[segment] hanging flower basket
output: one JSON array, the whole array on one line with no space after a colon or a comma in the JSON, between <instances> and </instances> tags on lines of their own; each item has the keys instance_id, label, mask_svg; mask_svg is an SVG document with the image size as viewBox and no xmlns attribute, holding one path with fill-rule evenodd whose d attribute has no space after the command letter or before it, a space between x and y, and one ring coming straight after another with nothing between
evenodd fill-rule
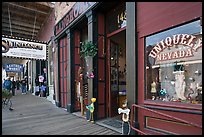
<instances>
[{"instance_id":1,"label":"hanging flower basket","mask_svg":"<svg viewBox=\"0 0 204 137\"><path fill-rule=\"evenodd\" d=\"M97 54L97 50L98 50L95 44L94 44L90 41L88 42L83 42L80 49L80 57L84 57L89 56L93 57Z\"/></svg>"},{"instance_id":2,"label":"hanging flower basket","mask_svg":"<svg viewBox=\"0 0 204 137\"><path fill-rule=\"evenodd\" d=\"M80 49L80 57L84 57L86 66L86 74L87 78L91 79L94 78L93 70L91 66L92 66L93 58L95 56L96 56L98 48L97 50L97 48L95 44L94 44L90 41L88 42L83 42Z\"/></svg>"}]
</instances>

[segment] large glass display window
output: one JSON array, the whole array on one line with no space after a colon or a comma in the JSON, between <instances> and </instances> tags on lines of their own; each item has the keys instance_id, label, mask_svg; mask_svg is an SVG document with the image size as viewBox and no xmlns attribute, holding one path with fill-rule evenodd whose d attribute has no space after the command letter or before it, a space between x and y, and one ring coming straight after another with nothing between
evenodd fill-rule
<instances>
[{"instance_id":1,"label":"large glass display window","mask_svg":"<svg viewBox=\"0 0 204 137\"><path fill-rule=\"evenodd\" d=\"M145 53L145 63L146 67L145 80L145 100L164 101L168 101L188 103L197 104L202 104L202 28L200 19L189 23L184 24L150 36L145 37L145 46L146 44Z\"/></svg>"}]
</instances>

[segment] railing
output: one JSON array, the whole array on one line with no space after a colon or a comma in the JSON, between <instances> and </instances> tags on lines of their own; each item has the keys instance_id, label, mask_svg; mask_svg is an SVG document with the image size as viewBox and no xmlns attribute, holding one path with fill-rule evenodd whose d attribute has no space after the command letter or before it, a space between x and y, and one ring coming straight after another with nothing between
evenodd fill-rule
<instances>
[{"instance_id":1,"label":"railing","mask_svg":"<svg viewBox=\"0 0 204 137\"><path fill-rule=\"evenodd\" d=\"M149 134L145 133L138 129L133 126L133 119L135 115L134 116L135 112L134 114L135 111L135 108L140 108L154 113L162 116L176 120L190 125L197 127L202 129L202 126L199 125L192 122L187 121L173 116L163 113L147 108L144 107L139 105L133 104L132 105L130 120L130 125L131 129L132 129L136 131L142 135L147 135Z\"/></svg>"}]
</instances>

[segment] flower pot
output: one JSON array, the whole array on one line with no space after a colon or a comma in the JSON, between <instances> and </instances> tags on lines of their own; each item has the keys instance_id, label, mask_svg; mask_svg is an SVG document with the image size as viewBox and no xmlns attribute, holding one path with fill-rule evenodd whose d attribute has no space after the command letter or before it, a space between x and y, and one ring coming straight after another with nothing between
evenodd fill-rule
<instances>
[{"instance_id":1,"label":"flower pot","mask_svg":"<svg viewBox=\"0 0 204 137\"><path fill-rule=\"evenodd\" d=\"M91 56L86 56L85 59L86 72L89 72L92 68L93 61L93 57Z\"/></svg>"}]
</instances>

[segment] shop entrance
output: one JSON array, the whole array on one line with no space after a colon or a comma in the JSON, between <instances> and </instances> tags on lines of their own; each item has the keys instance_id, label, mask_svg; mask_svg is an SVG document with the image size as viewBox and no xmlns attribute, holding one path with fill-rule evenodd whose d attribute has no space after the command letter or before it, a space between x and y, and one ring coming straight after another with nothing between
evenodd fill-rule
<instances>
[{"instance_id":1,"label":"shop entrance","mask_svg":"<svg viewBox=\"0 0 204 137\"><path fill-rule=\"evenodd\" d=\"M123 103L126 101L126 37L126 33L125 29L124 29L120 31L109 37L108 37L110 50L109 54L110 58L110 68L108 68L110 73L110 80L109 78L110 87L108 93L110 97L109 100L109 117L113 117L118 115L118 108L121 108Z\"/></svg>"}]
</instances>

